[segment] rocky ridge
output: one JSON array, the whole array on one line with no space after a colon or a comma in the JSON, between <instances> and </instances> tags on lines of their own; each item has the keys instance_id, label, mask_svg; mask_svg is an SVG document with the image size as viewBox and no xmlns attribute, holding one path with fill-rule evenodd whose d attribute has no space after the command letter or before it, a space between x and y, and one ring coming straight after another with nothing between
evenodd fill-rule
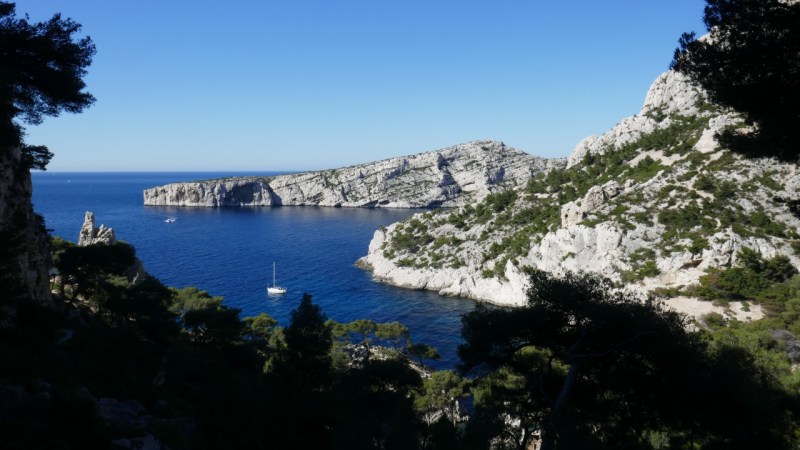
<instances>
[{"instance_id":1,"label":"rocky ridge","mask_svg":"<svg viewBox=\"0 0 800 450\"><path fill-rule=\"evenodd\" d=\"M744 159L720 147L713 135L726 127L741 126L739 118L708 103L703 92L677 73L669 72L659 76L650 89L640 113L623 120L603 136L586 138L574 149L565 168L536 176L525 185L504 193L491 195L475 206L467 205L452 211L421 213L376 232L361 265L373 271L374 278L391 284L508 305L523 305L527 286L526 268L535 268L558 274L568 270L602 274L629 289L646 292L681 288L695 284L708 270L733 266L742 247L755 250L766 258L784 254L798 267L800 243L798 212L800 177L796 166L769 159ZM757 318L760 311L733 306L731 316ZM675 300L675 307L692 309L692 297Z\"/></svg>"},{"instance_id":2,"label":"rocky ridge","mask_svg":"<svg viewBox=\"0 0 800 450\"><path fill-rule=\"evenodd\" d=\"M563 159L547 159L533 156L496 141L475 141L434 151L337 169L266 177L242 177L173 184L146 189L143 194L145 205L183 206L196 207L308 205L323 206L411 208L422 207L455 207L475 202L492 193L524 185L530 177L553 168L562 168L567 162Z\"/></svg>"}]
</instances>

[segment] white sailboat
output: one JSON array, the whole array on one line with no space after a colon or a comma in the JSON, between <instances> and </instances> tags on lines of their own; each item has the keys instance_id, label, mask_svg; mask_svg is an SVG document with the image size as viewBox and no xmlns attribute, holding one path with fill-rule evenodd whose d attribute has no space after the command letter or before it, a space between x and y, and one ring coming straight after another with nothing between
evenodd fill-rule
<instances>
[{"instance_id":1,"label":"white sailboat","mask_svg":"<svg viewBox=\"0 0 800 450\"><path fill-rule=\"evenodd\" d=\"M268 287L267 290L268 294L284 294L288 291L285 287L277 286L276 283L275 262L273 262L273 281L272 286Z\"/></svg>"}]
</instances>

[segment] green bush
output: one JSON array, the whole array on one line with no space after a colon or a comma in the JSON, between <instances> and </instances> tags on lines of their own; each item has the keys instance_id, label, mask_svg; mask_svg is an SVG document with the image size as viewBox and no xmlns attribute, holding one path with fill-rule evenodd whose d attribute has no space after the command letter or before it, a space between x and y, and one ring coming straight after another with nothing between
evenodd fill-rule
<instances>
[{"instance_id":1,"label":"green bush","mask_svg":"<svg viewBox=\"0 0 800 450\"><path fill-rule=\"evenodd\" d=\"M793 291L786 286L788 282L797 275L797 271L786 256L778 255L768 260L763 259L761 255L751 249L745 248L739 254L738 267L723 269L713 269L700 278L700 285L693 288L693 294L705 299L721 301L744 300L766 303L770 310L779 310Z\"/></svg>"}]
</instances>

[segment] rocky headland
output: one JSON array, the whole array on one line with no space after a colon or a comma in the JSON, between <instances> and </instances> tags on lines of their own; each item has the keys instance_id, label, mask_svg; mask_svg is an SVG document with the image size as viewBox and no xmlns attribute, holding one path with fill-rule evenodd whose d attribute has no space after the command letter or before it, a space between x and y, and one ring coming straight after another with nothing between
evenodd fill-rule
<instances>
[{"instance_id":1,"label":"rocky headland","mask_svg":"<svg viewBox=\"0 0 800 450\"><path fill-rule=\"evenodd\" d=\"M337 169L264 177L241 177L170 184L144 190L144 205L199 207L286 206L378 207L401 208L454 207L476 202L490 194L525 185L531 177L554 168L564 168L566 159L548 159L536 157L496 141L475 141L434 151Z\"/></svg>"},{"instance_id":2,"label":"rocky headland","mask_svg":"<svg viewBox=\"0 0 800 450\"><path fill-rule=\"evenodd\" d=\"M378 280L402 287L433 290L442 294L470 298L505 305L522 305L526 300L527 270L533 268L555 273L578 271L596 273L610 278L626 288L642 292L678 292L697 283L709 270L735 266L740 249L751 248L766 258L785 254L794 266L800 265L799 202L800 175L796 166L771 159L745 159L719 146L714 134L728 127L744 127L737 115L709 103L704 93L677 72L666 72L652 84L640 113L625 119L603 135L586 138L571 152L565 167L537 175L507 192L489 195L481 202L446 211L420 213L376 232L360 265L371 270ZM709 312L692 297L679 296L668 301L674 308L690 313ZM760 318L759 308L733 304L725 313L740 318Z\"/></svg>"}]
</instances>

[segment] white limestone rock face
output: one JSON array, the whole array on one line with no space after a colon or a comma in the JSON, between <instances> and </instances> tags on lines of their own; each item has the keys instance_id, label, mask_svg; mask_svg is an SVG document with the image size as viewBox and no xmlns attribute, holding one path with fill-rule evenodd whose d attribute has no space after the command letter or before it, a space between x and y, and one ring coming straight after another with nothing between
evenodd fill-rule
<instances>
[{"instance_id":1,"label":"white limestone rock face","mask_svg":"<svg viewBox=\"0 0 800 450\"><path fill-rule=\"evenodd\" d=\"M726 114L720 116L714 117L709 120L708 128L704 130L699 140L694 146L694 150L695 150L701 153L710 153L719 149L720 148L719 143L715 136L729 126L741 123L741 119Z\"/></svg>"},{"instance_id":2,"label":"white limestone rock face","mask_svg":"<svg viewBox=\"0 0 800 450\"><path fill-rule=\"evenodd\" d=\"M395 231L396 223L384 229L376 231L370 244L368 254L356 263L360 266L373 272L373 277L377 280L401 287L412 289L423 289L435 291L444 296L468 298L508 306L522 306L526 303L527 278L520 270L509 262L505 267L506 279L485 278L469 267L432 269L426 268L401 267L382 253L388 235Z\"/></svg>"},{"instance_id":3,"label":"white limestone rock face","mask_svg":"<svg viewBox=\"0 0 800 450\"><path fill-rule=\"evenodd\" d=\"M650 88L647 94L641 110L638 114L624 119L609 131L598 137L592 135L580 141L567 159L567 168L575 166L588 154L602 154L608 149L615 149L637 140L643 135L651 133L655 130L668 127L672 122L669 116L675 114L686 116L692 116L701 114L699 107L706 101L707 96L701 89L691 83L686 76L674 71L668 71L657 78Z\"/></svg>"},{"instance_id":4,"label":"white limestone rock face","mask_svg":"<svg viewBox=\"0 0 800 450\"><path fill-rule=\"evenodd\" d=\"M616 181L612 180L601 186L599 185L591 187L582 200L578 202L572 201L561 206L561 222L563 227L580 223L588 214L597 210L603 205L621 193L623 189Z\"/></svg>"},{"instance_id":5,"label":"white limestone rock face","mask_svg":"<svg viewBox=\"0 0 800 450\"><path fill-rule=\"evenodd\" d=\"M706 100L707 96L701 89L691 83L685 75L675 71L669 71L660 75L651 86L646 96L645 101L640 114L660 109L666 114L677 114L685 116L697 115L699 113L698 104Z\"/></svg>"},{"instance_id":6,"label":"white limestone rock face","mask_svg":"<svg viewBox=\"0 0 800 450\"><path fill-rule=\"evenodd\" d=\"M95 226L95 218L93 212L87 211L85 214L85 219L80 231L78 244L79 246L100 245L112 245L117 242L114 230L101 224L99 228Z\"/></svg>"},{"instance_id":7,"label":"white limestone rock face","mask_svg":"<svg viewBox=\"0 0 800 450\"><path fill-rule=\"evenodd\" d=\"M625 119L603 136L584 138L569 158L562 175L539 178L527 188L520 184L511 200L502 195L447 211L421 213L377 232L360 264L372 271L375 278L391 284L511 306L524 304L528 287L526 269L539 269L559 276L568 271L600 274L620 284L627 291L649 294L661 288L675 292L696 284L709 270L736 267L741 249L752 249L766 259L785 254L794 266L800 267L800 257L795 250L800 239L800 171L797 166L766 158L749 160L721 148L715 136L727 127L744 127L738 116L708 103L705 94L679 74L670 72L661 75L649 90L641 113ZM672 308L699 316L713 310L740 320L758 319L762 313L757 305L732 306L729 311L688 297L671 302Z\"/></svg>"},{"instance_id":8,"label":"white limestone rock face","mask_svg":"<svg viewBox=\"0 0 800 450\"><path fill-rule=\"evenodd\" d=\"M143 194L145 205L202 207L306 205L324 206L409 208L426 207L451 207L476 202L489 194L524 185L532 175L555 168L563 168L566 160L538 158L495 141L475 141L435 151L331 170L265 177L243 177L172 184L146 189Z\"/></svg>"}]
</instances>

